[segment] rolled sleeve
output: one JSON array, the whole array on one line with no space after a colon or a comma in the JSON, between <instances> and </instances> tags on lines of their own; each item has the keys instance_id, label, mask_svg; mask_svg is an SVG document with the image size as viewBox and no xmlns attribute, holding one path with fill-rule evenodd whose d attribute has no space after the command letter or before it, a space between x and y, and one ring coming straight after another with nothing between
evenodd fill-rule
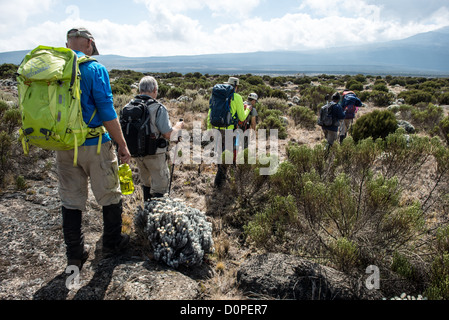
<instances>
[{"instance_id":1,"label":"rolled sleeve","mask_svg":"<svg viewBox=\"0 0 449 320\"><path fill-rule=\"evenodd\" d=\"M173 129L170 122L168 113L167 109L163 106L159 109L159 113L157 115L156 121L156 125L159 131L164 135L171 132Z\"/></svg>"}]
</instances>

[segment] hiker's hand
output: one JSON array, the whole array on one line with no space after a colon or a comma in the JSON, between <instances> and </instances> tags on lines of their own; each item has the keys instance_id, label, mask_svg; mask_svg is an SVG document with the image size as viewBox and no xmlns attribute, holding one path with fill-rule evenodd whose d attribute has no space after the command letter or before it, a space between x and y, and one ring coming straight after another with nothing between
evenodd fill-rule
<instances>
[{"instance_id":1,"label":"hiker's hand","mask_svg":"<svg viewBox=\"0 0 449 320\"><path fill-rule=\"evenodd\" d=\"M182 121L178 121L174 128L174 129L178 130L182 130L184 127L184 122Z\"/></svg>"},{"instance_id":2,"label":"hiker's hand","mask_svg":"<svg viewBox=\"0 0 449 320\"><path fill-rule=\"evenodd\" d=\"M118 149L118 155L121 163L125 163L129 164L131 159L131 156L129 151L127 147L128 146L119 146Z\"/></svg>"}]
</instances>

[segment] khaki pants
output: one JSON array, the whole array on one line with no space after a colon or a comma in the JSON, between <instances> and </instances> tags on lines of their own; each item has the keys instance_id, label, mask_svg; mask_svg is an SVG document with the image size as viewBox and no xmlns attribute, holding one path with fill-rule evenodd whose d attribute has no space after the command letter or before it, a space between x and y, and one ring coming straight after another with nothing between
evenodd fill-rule
<instances>
[{"instance_id":1,"label":"khaki pants","mask_svg":"<svg viewBox=\"0 0 449 320\"><path fill-rule=\"evenodd\" d=\"M140 176L143 186L151 188L151 194L157 194L155 193L163 194L168 193L170 175L167 162L167 157L166 153L160 153L162 154L150 155L143 157L139 157L135 158L137 165L139 169Z\"/></svg>"},{"instance_id":2,"label":"khaki pants","mask_svg":"<svg viewBox=\"0 0 449 320\"><path fill-rule=\"evenodd\" d=\"M332 131L324 129L323 130L324 134L326 139L327 140L329 145L333 145L333 144L338 138L338 132L336 131Z\"/></svg>"},{"instance_id":3,"label":"khaki pants","mask_svg":"<svg viewBox=\"0 0 449 320\"><path fill-rule=\"evenodd\" d=\"M346 137L349 129L351 126L353 122L353 119L344 119L343 121L342 119L339 129L339 135L342 136Z\"/></svg>"},{"instance_id":4,"label":"khaki pants","mask_svg":"<svg viewBox=\"0 0 449 320\"><path fill-rule=\"evenodd\" d=\"M84 211L88 195L88 181L90 177L91 189L99 205L106 206L119 203L121 199L121 193L118 175L118 162L114 147L111 141L102 144L100 155L97 154L97 145L93 146L83 146L78 148L78 166L74 168L73 164L74 150L56 152L56 160L59 183L59 192L62 206L68 209Z\"/></svg>"}]
</instances>

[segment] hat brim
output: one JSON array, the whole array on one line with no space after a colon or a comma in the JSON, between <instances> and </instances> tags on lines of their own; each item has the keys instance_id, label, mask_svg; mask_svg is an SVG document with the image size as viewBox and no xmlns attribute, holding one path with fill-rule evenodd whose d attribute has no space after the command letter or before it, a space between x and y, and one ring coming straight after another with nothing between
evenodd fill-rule
<instances>
[{"instance_id":1,"label":"hat brim","mask_svg":"<svg viewBox=\"0 0 449 320\"><path fill-rule=\"evenodd\" d=\"M97 55L99 55L99 53L94 41L92 41L92 47L93 49L92 56Z\"/></svg>"}]
</instances>

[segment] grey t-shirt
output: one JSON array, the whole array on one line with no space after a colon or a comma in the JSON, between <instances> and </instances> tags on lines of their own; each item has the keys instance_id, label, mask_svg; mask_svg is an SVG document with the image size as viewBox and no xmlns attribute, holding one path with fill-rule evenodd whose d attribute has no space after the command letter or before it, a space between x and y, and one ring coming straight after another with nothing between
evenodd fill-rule
<instances>
[{"instance_id":1,"label":"grey t-shirt","mask_svg":"<svg viewBox=\"0 0 449 320\"><path fill-rule=\"evenodd\" d=\"M172 128L167 109L162 104L162 106L159 110L156 117L156 125L159 131L163 134L165 134L173 130Z\"/></svg>"}]
</instances>

